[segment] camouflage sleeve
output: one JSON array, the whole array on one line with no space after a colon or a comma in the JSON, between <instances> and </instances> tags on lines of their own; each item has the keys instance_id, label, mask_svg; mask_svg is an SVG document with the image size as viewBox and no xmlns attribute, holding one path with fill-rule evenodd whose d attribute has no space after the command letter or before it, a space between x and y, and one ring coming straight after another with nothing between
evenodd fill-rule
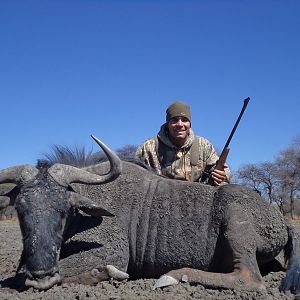
<instances>
[{"instance_id":1,"label":"camouflage sleeve","mask_svg":"<svg viewBox=\"0 0 300 300\"><path fill-rule=\"evenodd\" d=\"M214 147L207 139L200 137L199 136L200 142L199 140L200 151L203 151L203 160L206 166L210 166L214 167L219 158L219 157ZM229 167L225 169L225 173L227 178L226 182L228 182L229 184L231 173Z\"/></svg>"},{"instance_id":2,"label":"camouflage sleeve","mask_svg":"<svg viewBox=\"0 0 300 300\"><path fill-rule=\"evenodd\" d=\"M152 168L159 174L161 174L161 168L158 157L156 151L155 138L151 138L151 139L146 140L143 144L139 146L136 152L135 157L136 159L140 160Z\"/></svg>"}]
</instances>

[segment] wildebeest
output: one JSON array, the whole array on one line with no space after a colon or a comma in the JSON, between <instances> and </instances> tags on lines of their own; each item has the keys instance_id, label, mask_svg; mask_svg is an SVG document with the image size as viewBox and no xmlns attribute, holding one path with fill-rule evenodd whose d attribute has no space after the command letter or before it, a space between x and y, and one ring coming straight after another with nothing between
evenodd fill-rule
<instances>
[{"instance_id":1,"label":"wildebeest","mask_svg":"<svg viewBox=\"0 0 300 300\"><path fill-rule=\"evenodd\" d=\"M40 289L47 289L63 280L87 283L93 283L113 277L117 279L140 278L160 277L154 287L160 287L185 281L202 284L207 287L241 289L252 290L265 289L259 267L273 260L284 249L288 263L287 273L281 288L284 291L300 292L299 280L300 268L296 251L296 240L291 226L286 223L281 213L267 203L255 192L243 186L228 184L217 188L201 184L173 180L159 176L133 163L120 161L118 157L98 139L94 138L108 156L110 161L81 169L65 165L56 164L47 169L39 170L30 165L16 166L0 171L0 183L16 183L19 189L15 204L18 214L23 240L23 251L19 266L25 265L27 278L25 284Z\"/></svg>"}]
</instances>

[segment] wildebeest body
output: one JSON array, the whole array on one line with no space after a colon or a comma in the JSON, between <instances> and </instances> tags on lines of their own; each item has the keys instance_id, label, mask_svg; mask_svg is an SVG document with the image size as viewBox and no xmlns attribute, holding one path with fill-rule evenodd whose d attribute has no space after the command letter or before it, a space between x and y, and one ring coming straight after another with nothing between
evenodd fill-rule
<instances>
[{"instance_id":1,"label":"wildebeest body","mask_svg":"<svg viewBox=\"0 0 300 300\"><path fill-rule=\"evenodd\" d=\"M205 185L172 180L158 176L144 169L130 163L123 162L123 173L114 181L104 185L92 186L74 184L73 188L81 194L93 199L117 217L111 218L104 218L100 226L81 233L74 236L70 241L79 240L97 241L103 247L92 251L97 256L102 253L105 263L112 264L123 270L127 269L132 277L157 277L173 269L183 267L192 267L198 269L212 271L224 271L228 272L232 270L232 252L228 244L228 225L225 220L234 218L234 215L225 216L231 213L233 209L239 211L239 219L235 222L245 222L252 225L241 228L244 236L256 242L258 258L261 262L270 260L281 251L287 240L287 230L281 214L261 199L258 194L240 186L230 185L224 186L218 189ZM74 264L78 273L87 268L100 267L95 265L95 257L87 255L89 262L85 259L81 270L79 267L83 252L78 260L73 256L65 265L69 266ZM108 168L103 163L103 169Z\"/></svg>"},{"instance_id":2,"label":"wildebeest body","mask_svg":"<svg viewBox=\"0 0 300 300\"><path fill-rule=\"evenodd\" d=\"M0 171L0 182L12 182L20 186L16 202L23 238L24 249L20 265L26 264L27 285L40 289L46 289L62 281L62 276L89 282L89 276L93 283L110 277L124 279L127 275L121 271L128 272L131 278L146 277L157 277L164 274L156 283L156 287L177 283L181 280L218 288L259 289L264 287L258 264L263 264L272 260L281 250L285 249L289 260L287 276L282 289L297 292L300 288L299 280L300 266L295 251L294 234L279 211L267 203L255 192L243 186L229 184L217 188L202 184L173 180L159 176L133 163L121 162L107 146L98 142L109 157L111 169L106 175L102 175L109 167L108 163L103 163L82 169L56 164L47 169L40 170L28 165L17 166Z\"/></svg>"}]
</instances>

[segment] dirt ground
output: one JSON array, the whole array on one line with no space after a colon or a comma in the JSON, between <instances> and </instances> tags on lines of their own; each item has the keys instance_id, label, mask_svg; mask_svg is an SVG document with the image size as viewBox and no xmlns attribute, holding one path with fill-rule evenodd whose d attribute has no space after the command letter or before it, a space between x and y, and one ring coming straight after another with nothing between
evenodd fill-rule
<instances>
[{"instance_id":1,"label":"dirt ground","mask_svg":"<svg viewBox=\"0 0 300 300\"><path fill-rule=\"evenodd\" d=\"M16 278L15 273L22 248L21 235L19 229L18 222L11 220L2 220L0 224L0 299L41 299L45 300L60 299L74 299L78 300L87 299L109 299L111 300L124 299L174 300L185 299L253 299L257 300L286 299L294 299L294 295L290 293L284 294L279 292L278 288L281 280L284 276L284 272L272 272L263 277L267 288L266 291L256 292L241 292L233 290L219 290L205 289L202 285L192 286L187 283L181 283L175 286L163 288L165 289L151 290L156 279L142 279L133 281L121 282L106 282L100 283L96 286L72 285L66 285L56 286L49 290L40 292L32 289L24 289L21 284L24 279L24 274L20 273ZM296 228L300 230L300 222L296 222Z\"/></svg>"}]
</instances>

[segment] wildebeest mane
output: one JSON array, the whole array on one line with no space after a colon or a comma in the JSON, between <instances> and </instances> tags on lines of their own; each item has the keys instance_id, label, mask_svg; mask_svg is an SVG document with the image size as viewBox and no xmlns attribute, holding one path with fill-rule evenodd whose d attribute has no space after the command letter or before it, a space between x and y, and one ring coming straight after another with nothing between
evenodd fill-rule
<instances>
[{"instance_id":1,"label":"wildebeest mane","mask_svg":"<svg viewBox=\"0 0 300 300\"><path fill-rule=\"evenodd\" d=\"M106 155L101 151L93 153L91 151L87 151L84 146L76 146L72 148L65 146L57 145L53 145L51 153L43 153L44 158L38 160L36 166L39 169L46 169L46 170L56 163L68 165L80 168L91 166L99 163L107 161ZM165 176L158 174L156 170L142 161L134 157L130 158L123 158L122 161L132 163L141 167L155 174L165 177Z\"/></svg>"},{"instance_id":2,"label":"wildebeest mane","mask_svg":"<svg viewBox=\"0 0 300 300\"><path fill-rule=\"evenodd\" d=\"M44 168L48 168L57 163L68 165L80 168L87 167L107 160L106 155L100 151L92 154L92 150L88 151L86 149L84 146L76 146L72 148L66 146L56 145L51 146L51 152L43 154L43 158L39 159L38 160L36 165L38 169Z\"/></svg>"}]
</instances>

